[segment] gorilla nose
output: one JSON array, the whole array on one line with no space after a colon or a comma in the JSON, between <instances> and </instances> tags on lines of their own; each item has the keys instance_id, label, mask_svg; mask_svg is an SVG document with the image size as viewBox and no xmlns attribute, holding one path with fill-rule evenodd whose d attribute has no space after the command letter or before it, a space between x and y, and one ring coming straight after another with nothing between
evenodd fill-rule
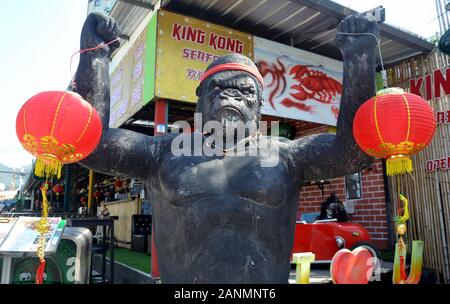
<instances>
[{"instance_id":1,"label":"gorilla nose","mask_svg":"<svg viewBox=\"0 0 450 304\"><path fill-rule=\"evenodd\" d=\"M228 88L221 92L220 96L225 99L233 99L238 101L242 101L243 99L243 97L240 91L236 89L232 88Z\"/></svg>"}]
</instances>

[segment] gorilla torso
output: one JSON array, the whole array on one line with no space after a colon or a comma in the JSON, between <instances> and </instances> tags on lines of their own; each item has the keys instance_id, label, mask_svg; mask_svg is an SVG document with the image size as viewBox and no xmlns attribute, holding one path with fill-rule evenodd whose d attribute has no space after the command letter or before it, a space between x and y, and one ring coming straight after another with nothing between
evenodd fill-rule
<instances>
[{"instance_id":1,"label":"gorilla torso","mask_svg":"<svg viewBox=\"0 0 450 304\"><path fill-rule=\"evenodd\" d=\"M289 257L293 239L293 231L298 200L298 186L293 180L289 171L288 158L281 143L276 140L271 140L272 148L276 145L279 150L279 161L272 167L261 167L261 160L270 156L263 152L259 155L242 157L236 156L173 156L171 152L164 153L163 160L151 180L151 198L154 216L158 228L156 232L160 270L165 283L237 283L241 282L278 283L287 283L289 272ZM280 221L287 225L280 226ZM238 272L240 277L235 277Z\"/></svg>"}]
</instances>

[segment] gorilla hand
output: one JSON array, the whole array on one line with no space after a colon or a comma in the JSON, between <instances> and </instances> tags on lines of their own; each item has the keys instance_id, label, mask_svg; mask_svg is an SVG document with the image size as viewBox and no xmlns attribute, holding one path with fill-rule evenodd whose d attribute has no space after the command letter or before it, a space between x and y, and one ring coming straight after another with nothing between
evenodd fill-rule
<instances>
[{"instance_id":1,"label":"gorilla hand","mask_svg":"<svg viewBox=\"0 0 450 304\"><path fill-rule=\"evenodd\" d=\"M120 34L120 30L117 24L114 19L110 17L100 13L90 13L87 17L82 30L80 46L82 50L83 49L92 48L102 44L103 43L107 43L117 38ZM94 57L105 57L110 58L114 50L120 46L120 41L115 41L115 42L91 52Z\"/></svg>"},{"instance_id":2,"label":"gorilla hand","mask_svg":"<svg viewBox=\"0 0 450 304\"><path fill-rule=\"evenodd\" d=\"M340 48L343 55L347 55L350 53L360 53L369 49L375 48L379 39L379 28L376 19L371 15L351 15L341 21L337 28L338 32L335 41L338 47Z\"/></svg>"}]
</instances>

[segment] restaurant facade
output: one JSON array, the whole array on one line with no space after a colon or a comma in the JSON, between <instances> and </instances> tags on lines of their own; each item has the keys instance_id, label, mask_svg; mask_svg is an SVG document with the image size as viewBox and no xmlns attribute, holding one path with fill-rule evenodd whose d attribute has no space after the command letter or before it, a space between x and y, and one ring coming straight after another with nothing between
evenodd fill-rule
<instances>
[{"instance_id":1,"label":"restaurant facade","mask_svg":"<svg viewBox=\"0 0 450 304\"><path fill-rule=\"evenodd\" d=\"M155 136L177 130L177 121L186 121L193 127L197 97L195 93L201 76L209 64L218 57L230 53L240 53L250 58L257 64L265 83L262 121L280 123L280 135L293 140L314 134L335 132L342 89L343 67L339 52L334 44L337 23L346 16L356 12L344 8L331 1L237 1L234 5L213 1L89 1L89 11L101 11L115 18L122 30L121 46L113 55L110 66L111 84L110 127L127 129ZM334 192L343 203L350 221L361 224L368 232L379 250L392 248L395 242L393 217L398 207L395 183L387 177L384 160L376 160L370 167L363 171L332 179L310 181L301 187L297 213L298 220L317 216L324 201ZM421 200L412 212L418 219L413 221L413 237L424 240L430 236L433 240L425 251L425 266L440 271L443 280L449 280L448 264L449 214L446 171L450 166L447 161L450 152L439 150L444 142L434 140L429 148L414 161L415 170L424 173L423 180L416 179L406 180L404 187L415 191L411 201ZM450 78L431 69L421 70L419 62L429 62L432 45L410 34L381 24L381 52L388 69L388 85L424 93L438 111L438 128L444 139L448 128L449 119L443 102L450 91L450 87L445 80ZM110 210L121 218L116 231L125 241L129 241L130 215L141 213L142 205L135 199L125 199L110 205ZM428 214L424 203L431 197L438 198L439 204L434 207L439 215ZM446 66L446 55L436 54L431 58L440 58L433 67L437 71ZM421 226L432 219L436 224L432 232ZM419 190L436 186L436 179L442 192ZM430 93L437 85L439 94ZM157 277L157 267L153 267L153 275ZM145 189L141 198L148 200Z\"/></svg>"}]
</instances>

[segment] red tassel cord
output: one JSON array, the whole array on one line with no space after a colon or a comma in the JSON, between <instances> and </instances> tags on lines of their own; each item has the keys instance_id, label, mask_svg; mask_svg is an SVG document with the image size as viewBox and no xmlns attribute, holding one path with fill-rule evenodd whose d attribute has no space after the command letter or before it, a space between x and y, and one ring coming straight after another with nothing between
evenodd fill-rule
<instances>
[{"instance_id":1,"label":"red tassel cord","mask_svg":"<svg viewBox=\"0 0 450 304\"><path fill-rule=\"evenodd\" d=\"M36 271L36 284L43 284L44 280L44 275L46 264L46 260L41 258L40 263Z\"/></svg>"}]
</instances>

